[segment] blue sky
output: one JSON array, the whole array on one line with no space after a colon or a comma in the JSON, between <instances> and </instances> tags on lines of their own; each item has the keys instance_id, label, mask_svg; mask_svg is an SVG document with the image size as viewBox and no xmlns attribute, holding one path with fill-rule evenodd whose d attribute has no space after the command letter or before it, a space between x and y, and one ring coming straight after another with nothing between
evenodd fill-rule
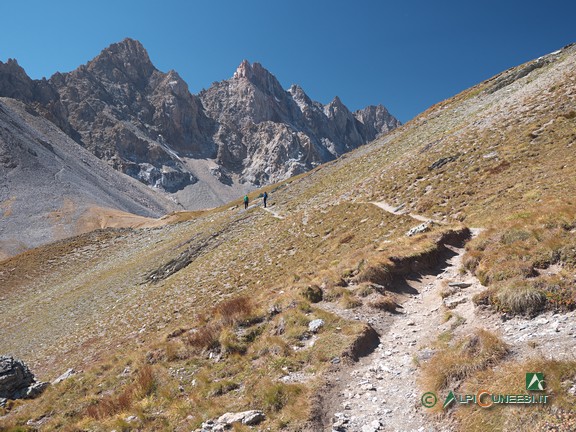
<instances>
[{"instance_id":1,"label":"blue sky","mask_svg":"<svg viewBox=\"0 0 576 432\"><path fill-rule=\"evenodd\" d=\"M0 1L0 61L15 57L32 78L48 77L57 71L69 71L88 61L111 43L130 37L142 41L156 67L163 71L174 69L185 79L194 94L214 82L229 78L243 59L260 62L277 77L286 89L293 83L300 84L311 98L326 104L337 94L352 111L370 104L382 103L404 123L430 106L506 69L546 54L576 41L576 0L525 1L489 0L475 2L445 0L358 0L352 1L298 0L281 2L272 0L154 1L19 1Z\"/></svg>"}]
</instances>

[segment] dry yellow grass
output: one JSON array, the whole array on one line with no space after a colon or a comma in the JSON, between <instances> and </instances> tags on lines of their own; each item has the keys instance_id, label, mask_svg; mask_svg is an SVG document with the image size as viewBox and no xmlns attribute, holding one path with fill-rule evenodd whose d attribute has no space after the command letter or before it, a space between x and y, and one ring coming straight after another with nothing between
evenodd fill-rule
<instances>
[{"instance_id":1,"label":"dry yellow grass","mask_svg":"<svg viewBox=\"0 0 576 432\"><path fill-rule=\"evenodd\" d=\"M492 393L501 395L512 394L516 395L529 394L525 386L525 377L527 372L543 372L545 380L545 393L548 397L548 404L523 406L496 406L486 409L475 406L457 407L455 416L461 429L474 432L479 432L487 430L544 431L570 432L576 428L576 416L574 412L575 397L568 391L573 382L576 365L575 361L564 361L545 359L532 359L523 362L505 361L498 368L481 371L471 376L463 383L461 392L465 394L475 394L480 389L487 389ZM540 392L534 392L533 395L539 396Z\"/></svg>"},{"instance_id":2,"label":"dry yellow grass","mask_svg":"<svg viewBox=\"0 0 576 432\"><path fill-rule=\"evenodd\" d=\"M466 338L461 339L435 354L430 361L423 365L421 385L424 390L436 392L450 387L457 381L465 379L480 370L484 370L494 366L508 354L508 347L497 335L482 329L477 329L475 333Z\"/></svg>"},{"instance_id":3,"label":"dry yellow grass","mask_svg":"<svg viewBox=\"0 0 576 432\"><path fill-rule=\"evenodd\" d=\"M223 412L252 408L266 408L269 421L261 427L303 429L315 381L283 386L278 380L288 372L303 372L316 377L353 342L363 328L313 308L299 293L304 286L326 284L326 297L349 303L360 301L341 286L357 277L373 282L389 280L389 271L397 275L417 269L416 262L431 266L440 252L433 237L454 226L489 228L470 245L466 263L493 291L486 299L496 298L502 284L529 277L546 296L547 306L572 307L574 293L566 281L574 263L573 240L574 204L568 198L576 193L575 108L576 55L564 52L558 61L539 69L504 91L490 92L500 76L435 106L395 132L343 158L268 189L275 209L286 218L281 220L256 207L246 212L232 208L236 203L204 212L174 215L173 223L160 228L111 230L89 234L35 250L0 263L1 313L6 324L0 334L1 348L24 357L42 379L52 379L68 367L85 370L83 374L47 392L42 398L22 404L0 422L0 427L23 427L26 421L48 415L45 430L122 430L128 415L137 415L142 429L192 429ZM455 344L446 351L471 360L472 368L445 356L448 373L433 379L433 386L443 386L456 377L467 380L501 361L506 349L492 336L480 333L474 338ZM150 393L122 405L130 408L104 410L101 420L86 415L86 409L108 395L116 403L135 377L122 371L146 362L152 363L157 385ZM179 328L201 332L223 317L209 314L218 303L243 295L249 297L263 322L235 318L213 326L214 333L186 343L187 333L166 342L166 335ZM391 215L369 203L382 200L411 212L419 212L447 223L420 237L405 240L405 232L417 224L411 217ZM155 283L147 282L146 275L195 250L190 262ZM315 316L327 321L313 346L306 346L307 323ZM562 264L568 273L539 274L556 264ZM276 305L281 312L268 316L271 307ZM449 161L439 167L433 164L448 157ZM34 299L34 303L21 301L24 295Z\"/></svg>"},{"instance_id":4,"label":"dry yellow grass","mask_svg":"<svg viewBox=\"0 0 576 432\"><path fill-rule=\"evenodd\" d=\"M561 204L553 202L543 206L510 215L496 227L483 233L467 245L467 253L464 259L464 266L475 273L483 284L491 288L490 295L486 295L487 303L502 311L517 314L533 315L546 308L559 310L576 308L576 292L573 287L571 273L576 266L575 241L572 231L576 225L576 206L567 201ZM548 271L551 266L555 266L561 270Z\"/></svg>"},{"instance_id":5,"label":"dry yellow grass","mask_svg":"<svg viewBox=\"0 0 576 432\"><path fill-rule=\"evenodd\" d=\"M370 306L376 309L383 310L390 312L395 312L398 305L394 299L390 296L384 296L382 297L369 303Z\"/></svg>"}]
</instances>

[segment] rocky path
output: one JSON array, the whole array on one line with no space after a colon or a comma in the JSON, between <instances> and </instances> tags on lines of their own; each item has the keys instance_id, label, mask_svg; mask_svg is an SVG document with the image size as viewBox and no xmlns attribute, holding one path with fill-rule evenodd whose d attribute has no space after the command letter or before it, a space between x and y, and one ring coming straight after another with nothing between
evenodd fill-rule
<instances>
[{"instance_id":1,"label":"rocky path","mask_svg":"<svg viewBox=\"0 0 576 432\"><path fill-rule=\"evenodd\" d=\"M380 344L374 352L334 377L329 412L332 420L331 431L350 432L400 431L405 432L454 432L458 429L447 417L440 420L430 415L422 405L421 398L425 390L418 385L418 364L430 358L434 354L433 345L442 332L452 331L455 339L470 334L475 328L484 328L497 334L509 345L512 358L519 360L530 358L576 358L576 310L562 315L547 311L535 318L501 316L493 311L476 307L472 301L473 296L485 289L474 275L460 273L464 249L447 246L450 252L443 267L435 274L425 275L405 281L414 294L405 295L402 312L391 319L383 319L375 313L370 315L363 313L355 317L372 325L380 335ZM398 210L384 203L371 203L396 215ZM473 236L478 235L482 229L471 229ZM409 215L420 221L431 219Z\"/></svg>"},{"instance_id":2,"label":"rocky path","mask_svg":"<svg viewBox=\"0 0 576 432\"><path fill-rule=\"evenodd\" d=\"M429 222L442 223L441 221L426 217L426 216L411 213L407 213L402 210L403 206L395 207L383 201L378 202L372 202L370 203L384 210L385 211L395 215L407 215L413 218L422 222Z\"/></svg>"},{"instance_id":3,"label":"rocky path","mask_svg":"<svg viewBox=\"0 0 576 432\"><path fill-rule=\"evenodd\" d=\"M379 323L366 316L362 318L376 328L381 337L380 344L374 352L335 379L332 409L332 430L340 432L413 431L454 431L450 424L438 424L426 413L420 402L422 392L417 381L417 363L428 358L434 353L430 347L445 324L444 302L440 294L450 282L463 284L468 287L466 292L454 286L454 294L458 293L456 304L468 303L480 285L473 276L462 277L459 273L464 249L449 247L450 253L440 273L426 275L406 280L412 294L407 294L402 302L403 312L392 319ZM407 214L400 209L385 202L371 202L385 211L397 215ZM421 215L409 214L413 219L424 222L439 222Z\"/></svg>"},{"instance_id":4,"label":"rocky path","mask_svg":"<svg viewBox=\"0 0 576 432\"><path fill-rule=\"evenodd\" d=\"M277 219L284 219L285 217L276 212L269 207L260 207L265 211L266 211L271 214L271 216Z\"/></svg>"},{"instance_id":5,"label":"rocky path","mask_svg":"<svg viewBox=\"0 0 576 432\"><path fill-rule=\"evenodd\" d=\"M449 282L463 284L469 288L464 291L454 286L454 293L461 295L454 301L457 305L470 302L471 296L482 288L474 276L462 277L459 273L464 249L449 247L449 253L443 268L439 269L439 273L420 276L406 281L409 288L402 301L403 311L392 319L375 321L373 316L355 317L371 324L380 334L380 344L374 352L334 379L331 412L333 422L330 430L342 432L411 431L453 431L449 424L437 424L425 411L420 402L422 392L417 383L417 363L428 358L434 353L430 347L445 324L444 301L440 295ZM371 202L385 211L398 215L405 214L400 208L395 208L384 202ZM416 220L426 222L438 222L420 215L408 214Z\"/></svg>"},{"instance_id":6,"label":"rocky path","mask_svg":"<svg viewBox=\"0 0 576 432\"><path fill-rule=\"evenodd\" d=\"M464 249L451 248L453 253L442 272L436 275L427 275L420 278L406 281L418 293L411 295L403 303L403 312L392 321L387 332L381 332L381 343L373 353L363 359L341 377L336 387L332 430L356 432L395 431L453 431L451 425L434 423L421 405L420 399L422 392L417 383L417 362L431 357L432 351L429 346L436 338L439 331L444 325L443 302L440 293L447 281L469 282L461 278L458 273Z\"/></svg>"}]
</instances>

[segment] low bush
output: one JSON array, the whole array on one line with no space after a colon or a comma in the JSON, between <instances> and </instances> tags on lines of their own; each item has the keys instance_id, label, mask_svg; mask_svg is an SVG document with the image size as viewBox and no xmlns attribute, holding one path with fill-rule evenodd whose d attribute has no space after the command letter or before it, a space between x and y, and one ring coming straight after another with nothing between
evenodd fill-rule
<instances>
[{"instance_id":1,"label":"low bush","mask_svg":"<svg viewBox=\"0 0 576 432\"><path fill-rule=\"evenodd\" d=\"M185 340L189 345L193 347L201 350L208 349L214 349L218 347L220 342L219 342L221 327L215 324L207 324L204 326L193 330L186 336Z\"/></svg>"},{"instance_id":2,"label":"low bush","mask_svg":"<svg viewBox=\"0 0 576 432\"><path fill-rule=\"evenodd\" d=\"M245 296L239 296L222 302L215 308L215 312L220 318L225 325L233 325L250 319L254 309L250 299Z\"/></svg>"}]
</instances>

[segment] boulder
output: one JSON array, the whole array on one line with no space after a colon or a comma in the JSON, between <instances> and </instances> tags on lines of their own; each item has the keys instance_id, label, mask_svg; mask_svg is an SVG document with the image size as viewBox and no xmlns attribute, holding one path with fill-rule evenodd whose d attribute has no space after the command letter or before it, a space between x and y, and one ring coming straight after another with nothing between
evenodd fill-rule
<instances>
[{"instance_id":1,"label":"boulder","mask_svg":"<svg viewBox=\"0 0 576 432\"><path fill-rule=\"evenodd\" d=\"M19 399L32 398L36 397L43 392L49 383L41 382L37 382L33 374L29 369L27 365L22 361L9 356L0 356L0 398L5 399Z\"/></svg>"},{"instance_id":2,"label":"boulder","mask_svg":"<svg viewBox=\"0 0 576 432\"><path fill-rule=\"evenodd\" d=\"M457 306L461 304L466 303L467 299L465 298L457 298L453 299L444 299L444 303L445 307L449 309L453 309L457 307Z\"/></svg>"},{"instance_id":3,"label":"boulder","mask_svg":"<svg viewBox=\"0 0 576 432\"><path fill-rule=\"evenodd\" d=\"M407 237L411 237L417 234L423 233L429 231L430 229L430 224L429 222L425 222L423 223L410 229L406 234Z\"/></svg>"},{"instance_id":4,"label":"boulder","mask_svg":"<svg viewBox=\"0 0 576 432\"><path fill-rule=\"evenodd\" d=\"M256 425L260 423L265 419L265 415L262 411L256 410L251 410L249 411L233 413L226 413L221 416L216 420L215 425L221 425L226 426L231 425L234 423L240 423L251 426Z\"/></svg>"},{"instance_id":5,"label":"boulder","mask_svg":"<svg viewBox=\"0 0 576 432\"><path fill-rule=\"evenodd\" d=\"M464 288L470 287L472 285L471 283L459 282L451 282L447 284L449 287Z\"/></svg>"},{"instance_id":6,"label":"boulder","mask_svg":"<svg viewBox=\"0 0 576 432\"><path fill-rule=\"evenodd\" d=\"M245 416L243 422L245 424L250 426L259 424L260 423L265 420L265 416L263 412L255 410L251 411L248 411Z\"/></svg>"},{"instance_id":7,"label":"boulder","mask_svg":"<svg viewBox=\"0 0 576 432\"><path fill-rule=\"evenodd\" d=\"M72 368L70 368L52 382L53 385L57 384L67 379L76 374L76 371Z\"/></svg>"},{"instance_id":8,"label":"boulder","mask_svg":"<svg viewBox=\"0 0 576 432\"><path fill-rule=\"evenodd\" d=\"M308 330L313 333L317 333L321 327L323 327L325 323L324 320L320 319L314 319L316 320L312 320L308 325Z\"/></svg>"}]
</instances>

